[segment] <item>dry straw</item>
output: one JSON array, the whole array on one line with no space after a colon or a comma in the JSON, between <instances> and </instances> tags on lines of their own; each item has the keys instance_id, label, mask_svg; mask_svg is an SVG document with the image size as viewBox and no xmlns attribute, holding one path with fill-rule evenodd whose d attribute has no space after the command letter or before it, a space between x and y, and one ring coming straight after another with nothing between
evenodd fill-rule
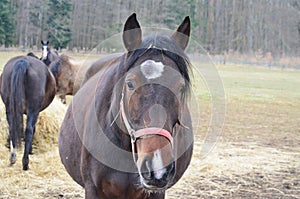
<instances>
[{"instance_id":1,"label":"dry straw","mask_svg":"<svg viewBox=\"0 0 300 199\"><path fill-rule=\"evenodd\" d=\"M33 199L42 198L83 198L83 189L78 185L69 177L60 161L57 144L59 130L65 114L67 107L61 103L58 99L54 99L50 106L40 113L33 142L33 153L35 154L30 156L30 171L22 171L22 163L23 147L19 150L17 150L17 163L12 167L8 167L9 150L5 146L8 134L8 126L5 113L5 107L1 100L0 104L0 118L1 122L0 135L0 199L8 199L12 198L25 199L29 198ZM24 125L26 121L26 116L24 116Z\"/></svg>"}]
</instances>

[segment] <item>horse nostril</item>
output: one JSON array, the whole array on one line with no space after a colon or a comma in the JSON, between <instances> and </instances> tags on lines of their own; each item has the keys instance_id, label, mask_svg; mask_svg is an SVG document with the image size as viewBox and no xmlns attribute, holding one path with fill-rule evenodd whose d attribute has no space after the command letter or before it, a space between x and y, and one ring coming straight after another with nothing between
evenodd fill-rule
<instances>
[{"instance_id":1,"label":"horse nostril","mask_svg":"<svg viewBox=\"0 0 300 199\"><path fill-rule=\"evenodd\" d=\"M147 180L150 180L152 177L152 172L153 174L151 167L151 162L150 158L145 158L145 159L142 164L141 169L141 173L143 178Z\"/></svg>"},{"instance_id":2,"label":"horse nostril","mask_svg":"<svg viewBox=\"0 0 300 199\"><path fill-rule=\"evenodd\" d=\"M168 177L172 177L175 172L175 163L173 162L167 166L167 171Z\"/></svg>"}]
</instances>

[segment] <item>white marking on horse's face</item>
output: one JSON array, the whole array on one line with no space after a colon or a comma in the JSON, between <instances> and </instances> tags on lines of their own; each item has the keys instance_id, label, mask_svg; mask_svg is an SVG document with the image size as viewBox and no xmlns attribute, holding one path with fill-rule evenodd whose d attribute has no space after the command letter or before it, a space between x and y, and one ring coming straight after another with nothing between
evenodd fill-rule
<instances>
[{"instance_id":1,"label":"white marking on horse's face","mask_svg":"<svg viewBox=\"0 0 300 199\"><path fill-rule=\"evenodd\" d=\"M163 71L164 71L164 65L160 62L156 62L153 60L147 60L141 64L141 71L145 77L145 78L149 79L153 79L157 78L161 76Z\"/></svg>"},{"instance_id":2,"label":"white marking on horse's face","mask_svg":"<svg viewBox=\"0 0 300 199\"><path fill-rule=\"evenodd\" d=\"M42 46L42 58L43 60L47 58L48 51L47 50L47 46Z\"/></svg>"},{"instance_id":3,"label":"white marking on horse's face","mask_svg":"<svg viewBox=\"0 0 300 199\"><path fill-rule=\"evenodd\" d=\"M164 168L162 157L162 155L160 149L157 149L154 153L152 161L152 169L154 173L155 178L159 180L160 179L161 179L166 172L166 168Z\"/></svg>"}]
</instances>

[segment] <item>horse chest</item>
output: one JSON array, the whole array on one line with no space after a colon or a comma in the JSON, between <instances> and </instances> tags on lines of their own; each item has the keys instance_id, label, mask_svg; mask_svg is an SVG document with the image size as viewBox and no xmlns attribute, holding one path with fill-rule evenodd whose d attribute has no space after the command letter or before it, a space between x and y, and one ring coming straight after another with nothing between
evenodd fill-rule
<instances>
[{"instance_id":1,"label":"horse chest","mask_svg":"<svg viewBox=\"0 0 300 199\"><path fill-rule=\"evenodd\" d=\"M104 179L101 180L101 184L102 192L106 199L107 198L111 198L109 199L115 198L130 199L134 199L145 198L144 191L135 187L134 184L137 184L137 182L132 182L135 180L131 179L130 175L122 174L118 174L114 173L116 174L109 175Z\"/></svg>"}]
</instances>

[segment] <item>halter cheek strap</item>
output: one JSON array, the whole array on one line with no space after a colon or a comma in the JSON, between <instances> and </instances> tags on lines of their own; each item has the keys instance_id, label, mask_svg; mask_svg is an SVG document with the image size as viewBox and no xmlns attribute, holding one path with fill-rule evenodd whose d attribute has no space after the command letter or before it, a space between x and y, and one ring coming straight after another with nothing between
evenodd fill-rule
<instances>
[{"instance_id":1,"label":"halter cheek strap","mask_svg":"<svg viewBox=\"0 0 300 199\"><path fill-rule=\"evenodd\" d=\"M170 132L164 129L154 127L141 129L136 131L136 130L131 127L125 113L123 100L124 96L124 94L122 91L122 95L120 103L120 111L123 121L128 132L131 138L132 153L134 161L135 162L136 162L135 143L137 139L147 135L159 135L164 137L168 139L172 146L173 148L173 138Z\"/></svg>"}]
</instances>

